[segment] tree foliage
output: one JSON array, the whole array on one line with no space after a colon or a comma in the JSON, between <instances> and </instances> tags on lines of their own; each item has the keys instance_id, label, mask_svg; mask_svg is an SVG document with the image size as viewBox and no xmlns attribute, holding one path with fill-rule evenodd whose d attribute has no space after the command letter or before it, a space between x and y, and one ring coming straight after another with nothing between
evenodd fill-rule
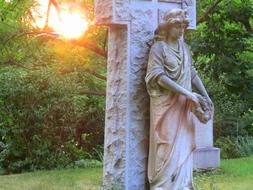
<instances>
[{"instance_id":1,"label":"tree foliage","mask_svg":"<svg viewBox=\"0 0 253 190\"><path fill-rule=\"evenodd\" d=\"M215 137L217 138L230 135L233 136L249 134L253 136L252 129L252 120L245 122L244 115L253 114L249 111L253 106L253 77L252 73L253 69L253 35L252 31L253 3L251 0L224 0L215 2L211 1L199 1L198 13L203 16L199 20L200 23L196 31L189 33L188 40L191 46L196 66L205 82L209 92L215 104ZM237 129L239 126L240 130Z\"/></svg>"},{"instance_id":2,"label":"tree foliage","mask_svg":"<svg viewBox=\"0 0 253 190\"><path fill-rule=\"evenodd\" d=\"M106 50L105 39L106 30L98 27L92 26L78 42L52 38L49 34L51 28L41 29L32 27L33 18L30 8L36 8L36 2L31 0L13 0L9 2L0 0L0 107L0 168L6 173L19 172L27 170L48 169L59 167L65 167L77 160L93 158L101 160L101 154L93 151L99 145L103 144L104 104L106 64L105 55ZM88 9L91 18L92 20L92 10ZM91 3L85 0L84 5Z\"/></svg>"}]
</instances>

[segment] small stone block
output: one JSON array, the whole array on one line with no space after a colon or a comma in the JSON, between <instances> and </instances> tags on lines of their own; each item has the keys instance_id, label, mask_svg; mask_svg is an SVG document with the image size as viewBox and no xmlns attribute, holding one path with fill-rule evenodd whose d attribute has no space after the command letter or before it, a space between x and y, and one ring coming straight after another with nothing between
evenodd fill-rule
<instances>
[{"instance_id":1,"label":"small stone block","mask_svg":"<svg viewBox=\"0 0 253 190\"><path fill-rule=\"evenodd\" d=\"M194 162L193 165L195 170L204 169L210 169L215 168L220 166L220 149L218 148L212 147L208 147L206 148L201 148L197 149L194 151L193 162Z\"/></svg>"}]
</instances>

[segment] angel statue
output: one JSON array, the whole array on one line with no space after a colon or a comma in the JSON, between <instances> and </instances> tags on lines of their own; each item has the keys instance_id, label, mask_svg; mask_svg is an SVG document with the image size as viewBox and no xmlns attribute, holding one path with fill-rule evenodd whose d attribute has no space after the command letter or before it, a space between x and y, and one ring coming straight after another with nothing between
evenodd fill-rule
<instances>
[{"instance_id":1,"label":"angel statue","mask_svg":"<svg viewBox=\"0 0 253 190\"><path fill-rule=\"evenodd\" d=\"M183 34L189 23L189 19L186 11L181 9L173 9L165 13L164 22L158 26L155 32L155 38L149 54L148 66L145 80L150 98L150 140L148 166L148 177L150 185L150 190L190 190L194 189L192 173L193 173L193 162L192 158L195 147L195 130L193 116L195 115L202 123L206 123L211 119L213 107L212 102L204 86L195 69L192 65L192 59L191 54L187 45L183 40ZM199 93L192 92L192 86L196 87Z\"/></svg>"}]
</instances>

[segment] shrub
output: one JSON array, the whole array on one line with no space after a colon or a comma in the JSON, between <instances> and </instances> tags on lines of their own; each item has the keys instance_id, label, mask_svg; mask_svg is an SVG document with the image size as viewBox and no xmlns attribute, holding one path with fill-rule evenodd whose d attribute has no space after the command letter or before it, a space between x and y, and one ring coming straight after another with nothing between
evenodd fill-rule
<instances>
[{"instance_id":1,"label":"shrub","mask_svg":"<svg viewBox=\"0 0 253 190\"><path fill-rule=\"evenodd\" d=\"M253 138L251 137L244 137L240 136L236 138L235 137L231 137L227 136L229 137L222 137L217 139L215 143L216 146L221 148L221 156L223 159L236 158L249 156L253 154Z\"/></svg>"},{"instance_id":2,"label":"shrub","mask_svg":"<svg viewBox=\"0 0 253 190\"><path fill-rule=\"evenodd\" d=\"M104 98L85 95L80 95L77 93L80 85L77 81L79 76L73 75L62 75L50 70L27 71L19 69L11 69L9 68L0 70L0 168L8 173L27 171L41 169L62 168L78 160L92 158L92 150L99 144L103 144L104 102ZM90 138L83 139L82 137L86 134Z\"/></svg>"}]
</instances>

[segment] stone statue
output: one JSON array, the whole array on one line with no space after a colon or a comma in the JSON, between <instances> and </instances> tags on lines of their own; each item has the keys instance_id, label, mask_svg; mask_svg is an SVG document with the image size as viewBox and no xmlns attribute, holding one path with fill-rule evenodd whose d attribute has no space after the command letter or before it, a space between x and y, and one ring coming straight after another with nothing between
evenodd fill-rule
<instances>
[{"instance_id":1,"label":"stone statue","mask_svg":"<svg viewBox=\"0 0 253 190\"><path fill-rule=\"evenodd\" d=\"M151 190L189 190L194 189L192 176L193 166L192 155L195 148L194 126L193 119L193 113L201 122L206 123L211 117L213 107L212 102L194 67L192 65L192 58L188 47L183 41L183 34L189 23L187 12L181 9L174 9L165 13L164 20L165 22L159 25L155 32L155 41L151 48L149 56L146 78L145 77L148 92L150 96L150 139L148 169L148 177ZM192 85L194 85L200 94L192 92Z\"/></svg>"}]
</instances>

